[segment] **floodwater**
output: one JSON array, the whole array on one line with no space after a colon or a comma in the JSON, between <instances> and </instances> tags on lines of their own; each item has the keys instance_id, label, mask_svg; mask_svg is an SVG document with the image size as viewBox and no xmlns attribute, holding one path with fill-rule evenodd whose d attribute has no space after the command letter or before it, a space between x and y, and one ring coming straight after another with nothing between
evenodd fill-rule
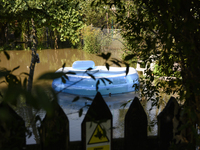
<instances>
[{"instance_id":1,"label":"floodwater","mask_svg":"<svg viewBox=\"0 0 200 150\"><path fill-rule=\"evenodd\" d=\"M34 75L34 79L35 79L40 75L46 72L51 71L55 71L60 68L61 68L64 63L67 64L64 66L72 66L73 62L79 60L91 60L95 62L95 65L105 65L105 60L95 54L89 54L83 51L84 50L70 49L55 49L57 50L51 49L47 49L49 50L37 50L38 55L39 53L40 63L36 64ZM3 52L0 53L0 57L1 63L0 61L0 66L11 70L16 67L19 66L21 67L14 72L16 75L22 72L26 72L29 73L29 68L31 60L31 50L26 50L28 51L22 50L14 50L12 51L6 51L8 52L10 56L10 60L7 60L5 54L4 56ZM111 57L114 58L120 59L122 55L122 51L112 51L112 53Z\"/></svg>"},{"instance_id":2,"label":"floodwater","mask_svg":"<svg viewBox=\"0 0 200 150\"><path fill-rule=\"evenodd\" d=\"M36 64L34 74L34 83L37 82L37 78L44 73L51 71L55 72L57 69L61 68L64 63L67 64L64 66L72 66L73 62L79 60L93 60L95 63L95 65L105 65L105 60L95 54L89 54L81 50L73 49L59 49L55 50L50 48L49 50L40 50L36 52L39 54L40 59L40 63ZM58 96L60 105L63 109L69 119L70 125L70 141L81 141L81 123L87 110L88 109L84 109L82 117L78 117L78 111L84 104L88 102L88 101L82 98L78 101L74 103L71 103L75 96L70 94L60 93ZM113 127L115 127L113 131L113 138L119 138L124 136L124 118L126 113L128 109L129 104L125 108L119 107L124 103L130 100L133 100L137 93L131 92L132 93L113 95L110 97L104 97L104 99L108 105L113 115ZM14 71L14 74L18 75L22 72L29 73L29 68L31 60L31 51L21 51L8 51L11 60L7 60L5 55L1 51L0 56L0 66L11 70L16 67L20 65L20 68ZM149 122L156 119L156 115L161 111L155 108L150 112L148 111L152 104L145 102L141 102L145 109L147 113L148 119ZM121 59L122 53L121 51L112 51L111 57L114 58ZM148 135L157 135L157 128L156 126L151 129L148 133ZM34 135L27 139L27 144L32 144L36 143ZM38 113L42 116L46 113L42 112ZM49 85L52 83L48 83Z\"/></svg>"}]
</instances>

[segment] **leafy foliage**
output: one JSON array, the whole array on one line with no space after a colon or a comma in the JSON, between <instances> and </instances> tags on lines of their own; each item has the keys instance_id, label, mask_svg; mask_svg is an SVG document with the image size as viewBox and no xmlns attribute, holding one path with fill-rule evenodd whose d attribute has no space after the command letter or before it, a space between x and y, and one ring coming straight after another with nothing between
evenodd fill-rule
<instances>
[{"instance_id":1,"label":"leafy foliage","mask_svg":"<svg viewBox=\"0 0 200 150\"><path fill-rule=\"evenodd\" d=\"M5 102L12 105L13 106L17 106L19 100L20 101L23 99L25 99L27 104L31 106L37 110L42 109L46 110L49 114L51 112L51 108L52 108L50 101L51 100L51 96L46 92L45 92L43 88L39 86L35 88L34 89L34 94L31 94L31 93L27 91L27 77L23 78L19 75L19 76L14 75L13 72L14 71L20 67L16 67L11 71L7 70L4 68L0 70L1 78L2 78L6 79L1 82L2 83L7 84L8 87L5 93L3 95L2 93L3 101ZM50 91L54 93L55 92L49 89ZM27 74L22 74L27 76L29 75Z\"/></svg>"},{"instance_id":2,"label":"leafy foliage","mask_svg":"<svg viewBox=\"0 0 200 150\"><path fill-rule=\"evenodd\" d=\"M200 43L199 24L200 4L198 0L187 1L155 0L145 0L125 1L114 0L110 2L98 0L92 2L91 6L97 6L102 3L105 5L116 8L112 15L117 15L117 20L121 27L123 36L127 43L126 47L129 52L124 61L131 61L136 57L141 60L147 65L146 76L141 80L142 86L141 95L152 101L152 105L157 105L160 99L159 90L160 89L169 94L177 93L180 100L185 102L183 113L187 118L187 127L192 131L190 141L198 144L197 131L194 124L200 125L200 115L199 111L200 101L200 90L199 86L200 82L199 76L200 76L200 52L199 47ZM31 18L34 18L37 26L41 27L45 26L50 28L56 32L59 32L63 41L69 38L73 44L78 43L80 31L83 26L83 22L82 18L88 20L88 24L92 23L93 18L92 14L85 17L77 8L84 9L84 2L76 7L76 1L54 0L47 1L43 0L32 1L28 0L2 0L0 3L0 16L1 28L5 30L8 25L12 26L14 31L15 20L17 20L19 28ZM46 106L50 106L49 101L49 95L39 88L36 91L36 95L32 95L25 90L27 78L23 79L11 73L19 67L15 67L12 71L3 68L0 73L0 77L5 79L2 83L8 84L8 90L4 98L10 103L15 105L19 96L22 95L27 99L27 103L38 109L43 108L49 111ZM108 70L110 65L108 61L110 53L99 55L105 60L105 64ZM163 81L155 81L155 75L174 77ZM156 61L157 65L154 73L150 68L150 62ZM98 14L105 14L104 7L98 9L93 7L97 13L101 11L103 12ZM37 94L43 97L44 101L37 101ZM120 66L120 61L112 59L112 62ZM97 80L96 88L98 91L98 85L101 80ZM127 67L126 73L128 73L129 64L125 63ZM9 55L4 51L4 53L9 60ZM80 110L79 115L82 115L82 110ZM94 79L94 75L88 74ZM47 78L52 79L51 75ZM105 9L107 11L113 9ZM64 78L63 82L67 81ZM103 84L106 81L102 80Z\"/></svg>"},{"instance_id":3,"label":"leafy foliage","mask_svg":"<svg viewBox=\"0 0 200 150\"><path fill-rule=\"evenodd\" d=\"M79 34L80 34L79 30L82 28L83 24L82 19L82 15L78 8L76 6L75 8L76 1L54 0L47 1L43 0L32 1L30 0L19 0L15 1L13 0L9 0L7 1L2 1L0 4L0 18L1 18L0 22L2 23L2 27L6 26L10 23L10 27L17 28L22 31L26 27L22 24L29 22L31 17L33 17L35 21L36 26L41 28L44 26L49 28L50 29L59 33L61 37L60 38L63 42L67 39L71 39L69 40L74 44L78 43L79 41Z\"/></svg>"},{"instance_id":4,"label":"leafy foliage","mask_svg":"<svg viewBox=\"0 0 200 150\"><path fill-rule=\"evenodd\" d=\"M102 28L107 28L111 29L112 27L116 28L118 27L116 23L116 19L117 19L115 15L115 10L111 8L107 5L106 1L101 1L101 5L99 5L100 3L96 1L90 0L79 0L79 8L80 8L84 18L83 22L87 25L85 26L94 25L92 26L104 29Z\"/></svg>"},{"instance_id":5,"label":"leafy foliage","mask_svg":"<svg viewBox=\"0 0 200 150\"><path fill-rule=\"evenodd\" d=\"M196 123L200 124L199 101L200 103L199 86L200 64L199 60L200 55L199 50L199 39L200 34L199 25L200 4L198 0L186 1L174 1L166 0L162 1L156 0L143 0L129 1L129 10L127 8L127 4L117 0L110 4L115 4L116 7L120 5L126 9L118 10L118 20L122 27L123 31L122 33L124 38L127 42L127 50L131 51L125 58L131 59L131 57L136 56L140 60L144 61L147 65L146 76L141 82L143 86L141 91L142 95L150 100L154 100L154 104L158 104L160 98L159 93L159 89L160 89L169 94L177 93L179 95L178 99L185 102L183 115L190 115L187 119L191 117L195 119L190 122L187 127L193 131L193 138L196 134L196 130L194 124ZM167 78L167 80L159 80L155 83L155 78L153 72L150 68L150 64L155 60L157 64L155 72L158 76L159 75L175 78ZM193 112L189 114L189 110Z\"/></svg>"},{"instance_id":6,"label":"leafy foliage","mask_svg":"<svg viewBox=\"0 0 200 150\"><path fill-rule=\"evenodd\" d=\"M100 32L99 30L96 30L89 26L87 27L86 27L82 30L82 34L84 42L84 45L83 50L89 53L99 53L101 48L100 41L98 40L98 36Z\"/></svg>"}]
</instances>

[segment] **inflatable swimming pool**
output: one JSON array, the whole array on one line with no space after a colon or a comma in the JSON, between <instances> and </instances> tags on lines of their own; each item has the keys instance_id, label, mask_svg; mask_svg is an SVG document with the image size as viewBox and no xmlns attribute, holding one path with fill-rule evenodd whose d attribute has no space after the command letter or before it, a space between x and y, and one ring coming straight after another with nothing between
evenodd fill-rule
<instances>
[{"instance_id":1,"label":"inflatable swimming pool","mask_svg":"<svg viewBox=\"0 0 200 150\"><path fill-rule=\"evenodd\" d=\"M88 96L92 96L96 95L97 91L97 84L98 86L98 91L103 95L116 94L130 92L135 91L138 89L139 85L139 77L137 72L134 68L130 67L129 66L129 71L127 75L126 74L126 67L110 67L108 71L105 66L95 66L94 62L89 60L87 61L75 61L72 66L73 67L66 67L58 69L56 72L73 72L76 74L67 74L68 80L67 78L65 83L64 84L61 78L54 79L52 83L52 86L55 91L59 92L63 92L77 95Z\"/></svg>"}]
</instances>

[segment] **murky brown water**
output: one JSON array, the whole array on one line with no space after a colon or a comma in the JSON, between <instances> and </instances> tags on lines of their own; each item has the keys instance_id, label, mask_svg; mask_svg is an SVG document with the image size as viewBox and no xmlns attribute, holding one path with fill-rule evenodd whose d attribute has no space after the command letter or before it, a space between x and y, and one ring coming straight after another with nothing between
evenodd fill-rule
<instances>
[{"instance_id":1,"label":"murky brown water","mask_svg":"<svg viewBox=\"0 0 200 150\"><path fill-rule=\"evenodd\" d=\"M73 62L79 60L93 60L95 63L95 65L104 65L105 61L100 57L95 54L89 54L81 50L73 49L56 49L58 50L51 49L46 50L40 50L36 52L39 54L40 59L40 63L36 64L34 75L34 82L42 74L49 71L55 71L60 68L61 68L64 63L66 63L66 66L72 66ZM126 113L127 109L120 108L121 104L135 97L135 93L131 93L127 94L123 94L115 96L109 97L104 97L108 104L113 115L113 124L116 128L113 134L113 138L124 137L123 129L124 131L124 117ZM79 119L77 111L82 106L70 103L73 100L74 96L65 94L61 94L59 97L63 109L68 116L70 121L70 140L73 141L80 140L80 124L83 119L84 115ZM11 60L7 60L5 55L0 51L0 66L11 70L16 67L20 65L20 68L13 72L16 76L23 72L29 73L29 68L31 60L31 51L26 51L8 51ZM148 120L155 119L155 116L160 112L156 109L153 109L152 114L147 112L148 114ZM122 53L121 51L112 51L111 57L114 58L121 59ZM27 144L31 144L35 143L34 141L34 137L27 139ZM157 131L155 127L152 132L149 132L149 135L155 135ZM150 103L146 103L144 107L147 110L150 108Z\"/></svg>"},{"instance_id":2,"label":"murky brown water","mask_svg":"<svg viewBox=\"0 0 200 150\"><path fill-rule=\"evenodd\" d=\"M95 63L95 65L104 65L105 61L100 57L95 54L89 54L81 50L73 49L59 49L55 50L53 49L50 49L46 50L38 50L37 52L39 55L40 59L40 63L36 64L34 75L34 79L35 79L40 75L46 72L51 71L55 71L60 68L61 68L65 62L68 67L72 66L73 62L79 60L93 60ZM29 50L25 51L25 50L18 51L12 50L14 51L6 51L8 52L10 56L10 60L7 60L5 54L4 56L3 52L0 53L0 57L1 63L0 61L0 66L9 69L13 70L12 69L18 66L20 66L20 68L13 73L17 75L23 72L29 73L29 68L31 60L31 50ZM120 59L122 55L122 52L118 51L114 51L110 52L112 53L111 57L115 58Z\"/></svg>"}]
</instances>

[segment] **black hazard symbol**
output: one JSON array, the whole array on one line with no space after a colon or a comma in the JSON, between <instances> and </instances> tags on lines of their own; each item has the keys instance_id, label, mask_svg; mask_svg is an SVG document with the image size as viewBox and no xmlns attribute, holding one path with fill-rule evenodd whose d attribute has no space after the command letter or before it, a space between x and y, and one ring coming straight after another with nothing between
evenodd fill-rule
<instances>
[{"instance_id":1,"label":"black hazard symbol","mask_svg":"<svg viewBox=\"0 0 200 150\"><path fill-rule=\"evenodd\" d=\"M109 142L109 140L106 134L104 134L104 132L101 126L98 124L95 129L88 143L89 144L101 143L105 142Z\"/></svg>"}]
</instances>

